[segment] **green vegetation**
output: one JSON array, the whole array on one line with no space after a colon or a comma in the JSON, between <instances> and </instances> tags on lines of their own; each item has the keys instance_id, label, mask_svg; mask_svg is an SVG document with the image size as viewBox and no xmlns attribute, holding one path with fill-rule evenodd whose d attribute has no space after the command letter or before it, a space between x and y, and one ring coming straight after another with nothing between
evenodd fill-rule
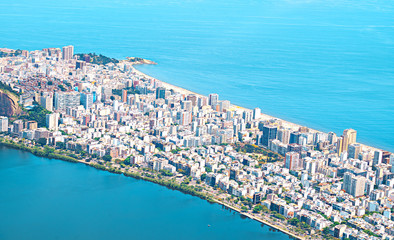
<instances>
[{"instance_id":1,"label":"green vegetation","mask_svg":"<svg viewBox=\"0 0 394 240\"><path fill-rule=\"evenodd\" d=\"M11 53L7 53L7 52L0 51L0 58L7 57L12 57L21 55L22 51L22 50L19 49Z\"/></svg>"},{"instance_id":2,"label":"green vegetation","mask_svg":"<svg viewBox=\"0 0 394 240\"><path fill-rule=\"evenodd\" d=\"M257 205L253 208L253 213L257 213L261 212L263 208L262 205L259 204Z\"/></svg>"},{"instance_id":3,"label":"green vegetation","mask_svg":"<svg viewBox=\"0 0 394 240\"><path fill-rule=\"evenodd\" d=\"M130 87L129 88L119 89L112 89L112 94L120 96L122 96L122 90L126 90L127 92L127 94L140 94L140 91Z\"/></svg>"},{"instance_id":4,"label":"green vegetation","mask_svg":"<svg viewBox=\"0 0 394 240\"><path fill-rule=\"evenodd\" d=\"M109 162L113 159L112 158L110 155L104 155L102 158L104 161Z\"/></svg>"},{"instance_id":5,"label":"green vegetation","mask_svg":"<svg viewBox=\"0 0 394 240\"><path fill-rule=\"evenodd\" d=\"M0 81L0 89L5 90L3 91L9 92L17 96L19 96L22 94L14 90L8 85Z\"/></svg>"},{"instance_id":6,"label":"green vegetation","mask_svg":"<svg viewBox=\"0 0 394 240\"><path fill-rule=\"evenodd\" d=\"M119 60L115 59L116 58L111 58L100 54L98 55L94 53L90 53L86 54L82 53L77 53L79 54L75 54L80 60L84 59L84 56L87 55L90 57L90 63L95 64L101 65L105 65L109 63L119 63Z\"/></svg>"},{"instance_id":7,"label":"green vegetation","mask_svg":"<svg viewBox=\"0 0 394 240\"><path fill-rule=\"evenodd\" d=\"M178 147L176 147L176 149L171 150L171 153L176 154L178 154L182 149Z\"/></svg>"},{"instance_id":8,"label":"green vegetation","mask_svg":"<svg viewBox=\"0 0 394 240\"><path fill-rule=\"evenodd\" d=\"M287 219L281 214L279 213L274 213L273 217L274 215L274 217L283 221Z\"/></svg>"},{"instance_id":9,"label":"green vegetation","mask_svg":"<svg viewBox=\"0 0 394 240\"><path fill-rule=\"evenodd\" d=\"M70 162L75 162L79 161L77 159L73 157L67 156L58 151L55 150L48 147L41 149L37 147L29 147L22 143L18 143L0 138L0 145L31 152L33 154L40 157L44 157L54 159L58 159Z\"/></svg>"},{"instance_id":10,"label":"green vegetation","mask_svg":"<svg viewBox=\"0 0 394 240\"><path fill-rule=\"evenodd\" d=\"M34 108L31 109L26 111L27 114L25 115L20 116L21 119L30 120L28 121L32 120L37 122L38 127L45 127L46 125L46 114L52 113L51 112L36 103L35 104Z\"/></svg>"},{"instance_id":11,"label":"green vegetation","mask_svg":"<svg viewBox=\"0 0 394 240\"><path fill-rule=\"evenodd\" d=\"M371 231L371 230L366 229L362 231L366 232L365 233L371 236L379 237L379 235Z\"/></svg>"},{"instance_id":12,"label":"green vegetation","mask_svg":"<svg viewBox=\"0 0 394 240\"><path fill-rule=\"evenodd\" d=\"M143 174L137 173L125 172L124 175L126 176L144 180L159 184L166 187L171 189L180 191L187 194L198 197L209 202L213 203L215 202L210 196L206 194L201 191L201 187L196 187L184 184L180 184L176 183L173 179L169 180L158 179L148 176L143 176Z\"/></svg>"},{"instance_id":13,"label":"green vegetation","mask_svg":"<svg viewBox=\"0 0 394 240\"><path fill-rule=\"evenodd\" d=\"M238 152L245 153L250 153L261 154L266 157L268 162L274 162L283 160L283 157L277 153L271 151L267 149L257 146L258 145L248 144L237 143L233 145L234 149Z\"/></svg>"},{"instance_id":14,"label":"green vegetation","mask_svg":"<svg viewBox=\"0 0 394 240\"><path fill-rule=\"evenodd\" d=\"M173 176L173 174L168 170L163 169L161 170L160 171L161 175L166 176Z\"/></svg>"}]
</instances>

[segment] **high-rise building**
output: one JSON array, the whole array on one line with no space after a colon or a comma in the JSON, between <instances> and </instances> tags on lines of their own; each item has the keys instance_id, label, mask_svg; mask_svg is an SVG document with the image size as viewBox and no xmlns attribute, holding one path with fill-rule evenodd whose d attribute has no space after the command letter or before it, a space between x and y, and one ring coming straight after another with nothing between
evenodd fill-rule
<instances>
[{"instance_id":1,"label":"high-rise building","mask_svg":"<svg viewBox=\"0 0 394 240\"><path fill-rule=\"evenodd\" d=\"M344 150L343 149L343 137L338 137L337 140L336 146L337 154L340 156Z\"/></svg>"},{"instance_id":2,"label":"high-rise building","mask_svg":"<svg viewBox=\"0 0 394 240\"><path fill-rule=\"evenodd\" d=\"M389 164L391 165L391 172L394 173L394 154L391 154L390 156L390 160Z\"/></svg>"},{"instance_id":3,"label":"high-rise building","mask_svg":"<svg viewBox=\"0 0 394 240\"><path fill-rule=\"evenodd\" d=\"M84 70L86 66L86 62L84 61L77 61L76 64L76 69L79 69Z\"/></svg>"},{"instance_id":4,"label":"high-rise building","mask_svg":"<svg viewBox=\"0 0 394 240\"><path fill-rule=\"evenodd\" d=\"M290 170L296 170L301 169L299 168L303 166L301 166L299 156L300 156L299 153L295 152L287 152L285 156L285 163L284 167L289 169Z\"/></svg>"},{"instance_id":5,"label":"high-rise building","mask_svg":"<svg viewBox=\"0 0 394 240\"><path fill-rule=\"evenodd\" d=\"M383 153L381 150L377 150L374 152L373 165L374 166L378 165L382 163L382 159Z\"/></svg>"},{"instance_id":6,"label":"high-rise building","mask_svg":"<svg viewBox=\"0 0 394 240\"><path fill-rule=\"evenodd\" d=\"M356 176L349 172L344 173L343 188L346 192L355 197L359 197L364 195L365 191L366 178L362 176Z\"/></svg>"},{"instance_id":7,"label":"high-rise building","mask_svg":"<svg viewBox=\"0 0 394 240\"><path fill-rule=\"evenodd\" d=\"M356 142L357 131L353 129L346 129L345 131L344 129L343 136L342 147L342 151L348 151L348 146L351 144L357 143Z\"/></svg>"},{"instance_id":8,"label":"high-rise building","mask_svg":"<svg viewBox=\"0 0 394 240\"><path fill-rule=\"evenodd\" d=\"M282 143L286 144L289 144L290 136L290 130L288 129L278 129L278 141L279 139Z\"/></svg>"},{"instance_id":9,"label":"high-rise building","mask_svg":"<svg viewBox=\"0 0 394 240\"><path fill-rule=\"evenodd\" d=\"M261 114L261 109L259 108L254 108L253 113L253 120L256 120L260 118Z\"/></svg>"},{"instance_id":10,"label":"high-rise building","mask_svg":"<svg viewBox=\"0 0 394 240\"><path fill-rule=\"evenodd\" d=\"M343 185L342 188L345 192L350 194L351 188L351 182L353 174L349 173L351 172L346 172L344 175L343 181Z\"/></svg>"},{"instance_id":11,"label":"high-rise building","mask_svg":"<svg viewBox=\"0 0 394 240\"><path fill-rule=\"evenodd\" d=\"M359 158L359 154L361 151L361 145L357 143L352 143L354 144L350 144L348 148L348 157L350 158L357 159Z\"/></svg>"},{"instance_id":12,"label":"high-rise building","mask_svg":"<svg viewBox=\"0 0 394 240\"><path fill-rule=\"evenodd\" d=\"M36 121L28 121L26 124L26 128L30 130L34 130L37 129L38 125Z\"/></svg>"},{"instance_id":13,"label":"high-rise building","mask_svg":"<svg viewBox=\"0 0 394 240\"><path fill-rule=\"evenodd\" d=\"M356 176L352 178L351 189L351 190L350 194L355 197L359 197L364 195L365 189L366 178L362 176Z\"/></svg>"},{"instance_id":14,"label":"high-rise building","mask_svg":"<svg viewBox=\"0 0 394 240\"><path fill-rule=\"evenodd\" d=\"M333 132L329 132L328 135L328 140L330 144L335 144L333 143L337 142L337 135Z\"/></svg>"},{"instance_id":15,"label":"high-rise building","mask_svg":"<svg viewBox=\"0 0 394 240\"><path fill-rule=\"evenodd\" d=\"M289 142L291 144L293 143L300 144L299 140L301 135L301 133L297 131L298 132L292 132L290 133Z\"/></svg>"},{"instance_id":16,"label":"high-rise building","mask_svg":"<svg viewBox=\"0 0 394 240\"><path fill-rule=\"evenodd\" d=\"M123 89L122 92L122 102L126 103L127 101L127 90Z\"/></svg>"},{"instance_id":17,"label":"high-rise building","mask_svg":"<svg viewBox=\"0 0 394 240\"><path fill-rule=\"evenodd\" d=\"M62 59L65 60L69 60L73 58L74 52L74 47L71 45L67 46L66 46L62 48Z\"/></svg>"},{"instance_id":18,"label":"high-rise building","mask_svg":"<svg viewBox=\"0 0 394 240\"><path fill-rule=\"evenodd\" d=\"M24 124L22 120L17 120L13 122L13 132L19 134L21 131L22 133L23 127L24 129Z\"/></svg>"},{"instance_id":19,"label":"high-rise building","mask_svg":"<svg viewBox=\"0 0 394 240\"><path fill-rule=\"evenodd\" d=\"M8 117L2 116L0 116L0 132L4 132L8 131Z\"/></svg>"},{"instance_id":20,"label":"high-rise building","mask_svg":"<svg viewBox=\"0 0 394 240\"><path fill-rule=\"evenodd\" d=\"M222 101L220 101L219 104L220 108L219 106L221 112L230 108L230 101L226 100Z\"/></svg>"},{"instance_id":21,"label":"high-rise building","mask_svg":"<svg viewBox=\"0 0 394 240\"><path fill-rule=\"evenodd\" d=\"M158 87L156 90L156 99L165 99L166 97L166 89L162 87Z\"/></svg>"},{"instance_id":22,"label":"high-rise building","mask_svg":"<svg viewBox=\"0 0 394 240\"><path fill-rule=\"evenodd\" d=\"M58 130L58 128L59 114L57 113L54 113L50 114L46 114L46 127L50 130Z\"/></svg>"},{"instance_id":23,"label":"high-rise building","mask_svg":"<svg viewBox=\"0 0 394 240\"><path fill-rule=\"evenodd\" d=\"M41 96L40 100L40 104L41 106L49 111L53 111L53 100L52 96L48 95L43 95L45 96Z\"/></svg>"},{"instance_id":24,"label":"high-rise building","mask_svg":"<svg viewBox=\"0 0 394 240\"><path fill-rule=\"evenodd\" d=\"M80 105L80 93L78 92L55 92L55 109L58 110L64 110L68 107L76 107Z\"/></svg>"},{"instance_id":25,"label":"high-rise building","mask_svg":"<svg viewBox=\"0 0 394 240\"><path fill-rule=\"evenodd\" d=\"M268 146L270 140L276 139L277 135L277 127L272 125L264 125L263 130L262 143L264 146Z\"/></svg>"},{"instance_id":26,"label":"high-rise building","mask_svg":"<svg viewBox=\"0 0 394 240\"><path fill-rule=\"evenodd\" d=\"M209 100L208 104L213 107L214 107L218 104L219 98L218 94L209 94Z\"/></svg>"},{"instance_id":27,"label":"high-rise building","mask_svg":"<svg viewBox=\"0 0 394 240\"><path fill-rule=\"evenodd\" d=\"M86 110L92 108L93 106L93 94L91 93L81 93L80 99L81 105L83 105Z\"/></svg>"}]
</instances>

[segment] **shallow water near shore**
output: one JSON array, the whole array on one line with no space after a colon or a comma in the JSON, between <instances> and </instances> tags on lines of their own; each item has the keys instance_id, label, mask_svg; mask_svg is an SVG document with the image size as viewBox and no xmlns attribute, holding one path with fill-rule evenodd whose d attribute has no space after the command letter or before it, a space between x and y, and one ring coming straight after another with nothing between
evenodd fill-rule
<instances>
[{"instance_id":1,"label":"shallow water near shore","mask_svg":"<svg viewBox=\"0 0 394 240\"><path fill-rule=\"evenodd\" d=\"M2 219L0 223L0 239L114 239L288 239L289 237L283 233L271 231L268 226L262 227L260 223L243 217L238 213L227 209L218 204L211 204L198 198L151 183L119 175L97 170L86 165L37 157L29 153L0 146L0 211Z\"/></svg>"},{"instance_id":2,"label":"shallow water near shore","mask_svg":"<svg viewBox=\"0 0 394 240\"><path fill-rule=\"evenodd\" d=\"M227 99L238 105L250 108L260 107L264 113L325 131L334 131L340 135L345 128L357 129L360 142L388 150L394 151L394 69L394 29L393 25L394 5L393 1L375 0L358 1L354 0L263 0L173 1L149 0L145 1L123 0L52 1L46 0L31 1L25 0L1 1L0 23L0 47L32 50L74 44L76 52L94 52L118 58L129 56L143 57L158 62L157 66L139 66L138 69L157 78L202 94L219 93L221 99Z\"/></svg>"}]
</instances>

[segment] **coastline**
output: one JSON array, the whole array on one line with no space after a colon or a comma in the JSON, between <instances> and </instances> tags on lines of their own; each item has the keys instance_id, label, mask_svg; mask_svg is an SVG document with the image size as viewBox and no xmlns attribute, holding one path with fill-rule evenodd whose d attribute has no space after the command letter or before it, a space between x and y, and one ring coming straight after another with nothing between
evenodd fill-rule
<instances>
[{"instance_id":1,"label":"coastline","mask_svg":"<svg viewBox=\"0 0 394 240\"><path fill-rule=\"evenodd\" d=\"M140 75L144 78L149 79L154 79L162 84L163 87L167 89L172 89L175 91L185 95L189 94L193 94L199 97L208 97L206 96L186 89L163 81L155 78L147 74L142 72L134 67L133 65L143 65L140 63L138 64L132 64L132 68L134 72ZM306 127L308 128L310 132L315 133L326 133L325 132L292 122L276 117L264 113L260 113L260 119L264 121L266 120L275 119L281 121L284 127L286 127L294 129L302 127ZM371 146L361 143L358 142L361 146L363 149L372 150L370 151L380 150L384 151L384 149L379 148ZM239 110L243 111L248 110L248 111L252 111L254 110L250 109L240 106L232 104L230 110L235 111ZM155 65L157 64L156 62Z\"/></svg>"},{"instance_id":2,"label":"coastline","mask_svg":"<svg viewBox=\"0 0 394 240\"><path fill-rule=\"evenodd\" d=\"M291 232L263 219L246 212L242 212L242 210L221 201L217 199L213 196L199 192L193 189L191 190L186 186L174 182L170 180L160 180L142 175L146 172L141 170L142 174L137 171L130 170L126 171L123 169L120 170L111 168L91 162L87 162L81 159L78 159L58 154L54 152L52 153L48 153L41 149L42 148L38 149L17 143L12 140L9 142L4 142L5 137L0 137L0 146L11 148L28 152L36 156L51 159L55 159L73 163L81 163L99 170L105 171L116 174L121 174L127 177L131 177L138 180L142 180L146 181L163 186L169 189L174 190L197 197L210 203L215 203L231 209L248 218L259 222L275 229L295 239L304 240L305 238L297 235Z\"/></svg>"}]
</instances>

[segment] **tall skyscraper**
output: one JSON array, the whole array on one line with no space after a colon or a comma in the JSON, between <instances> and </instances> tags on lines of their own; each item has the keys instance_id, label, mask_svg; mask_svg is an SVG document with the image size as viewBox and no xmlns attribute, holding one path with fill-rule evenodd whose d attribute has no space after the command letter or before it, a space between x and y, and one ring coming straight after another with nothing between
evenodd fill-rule
<instances>
[{"instance_id":1,"label":"tall skyscraper","mask_svg":"<svg viewBox=\"0 0 394 240\"><path fill-rule=\"evenodd\" d=\"M80 93L78 92L55 92L55 109L58 110L65 110L67 106L68 107L76 107L80 105Z\"/></svg>"},{"instance_id":2,"label":"tall skyscraper","mask_svg":"<svg viewBox=\"0 0 394 240\"><path fill-rule=\"evenodd\" d=\"M253 120L259 119L261 115L261 109L259 108L254 108L253 113Z\"/></svg>"},{"instance_id":3,"label":"tall skyscraper","mask_svg":"<svg viewBox=\"0 0 394 240\"><path fill-rule=\"evenodd\" d=\"M122 102L126 103L127 101L127 97L128 93L127 95L127 90L123 89L122 92Z\"/></svg>"},{"instance_id":4,"label":"tall skyscraper","mask_svg":"<svg viewBox=\"0 0 394 240\"><path fill-rule=\"evenodd\" d=\"M350 158L357 159L359 158L359 154L361 151L361 145L357 143L352 143L354 144L350 144L348 148L348 157Z\"/></svg>"},{"instance_id":5,"label":"tall skyscraper","mask_svg":"<svg viewBox=\"0 0 394 240\"><path fill-rule=\"evenodd\" d=\"M383 152L381 150L377 150L374 152L373 165L374 166L378 165L382 163Z\"/></svg>"},{"instance_id":6,"label":"tall skyscraper","mask_svg":"<svg viewBox=\"0 0 394 240\"><path fill-rule=\"evenodd\" d=\"M46 114L46 127L50 130L58 130L58 126L59 114L57 113L54 113L50 114Z\"/></svg>"},{"instance_id":7,"label":"tall skyscraper","mask_svg":"<svg viewBox=\"0 0 394 240\"><path fill-rule=\"evenodd\" d=\"M8 131L8 117L2 116L0 116L0 132L4 132Z\"/></svg>"},{"instance_id":8,"label":"tall skyscraper","mask_svg":"<svg viewBox=\"0 0 394 240\"><path fill-rule=\"evenodd\" d=\"M362 176L356 176L349 172L346 172L344 175L343 185L343 189L349 194L355 197L359 197L364 195L365 191L365 188L366 178Z\"/></svg>"},{"instance_id":9,"label":"tall skyscraper","mask_svg":"<svg viewBox=\"0 0 394 240\"><path fill-rule=\"evenodd\" d=\"M13 122L13 132L18 134L23 131L24 125L23 120L17 120Z\"/></svg>"},{"instance_id":10,"label":"tall skyscraper","mask_svg":"<svg viewBox=\"0 0 394 240\"><path fill-rule=\"evenodd\" d=\"M288 129L278 129L278 141L279 139L282 143L286 144L289 144L290 136L290 130Z\"/></svg>"},{"instance_id":11,"label":"tall skyscraper","mask_svg":"<svg viewBox=\"0 0 394 240\"><path fill-rule=\"evenodd\" d=\"M262 143L264 146L268 146L270 140L276 139L277 135L277 127L272 125L264 125L263 130Z\"/></svg>"},{"instance_id":12,"label":"tall skyscraper","mask_svg":"<svg viewBox=\"0 0 394 240\"><path fill-rule=\"evenodd\" d=\"M85 93L81 93L80 99L81 103L81 105L83 105L86 110L87 110L93 107L93 94L91 93L87 93L83 92Z\"/></svg>"},{"instance_id":13,"label":"tall skyscraper","mask_svg":"<svg viewBox=\"0 0 394 240\"><path fill-rule=\"evenodd\" d=\"M53 111L53 100L52 96L48 95L43 95L45 96L41 96L40 100L40 104L41 106L49 111Z\"/></svg>"},{"instance_id":14,"label":"tall skyscraper","mask_svg":"<svg viewBox=\"0 0 394 240\"><path fill-rule=\"evenodd\" d=\"M328 140L330 144L335 144L333 143L337 142L337 135L333 132L329 132L328 135Z\"/></svg>"},{"instance_id":15,"label":"tall skyscraper","mask_svg":"<svg viewBox=\"0 0 394 240\"><path fill-rule=\"evenodd\" d=\"M391 165L391 172L394 173L394 154L391 154L390 157L390 162L389 162Z\"/></svg>"},{"instance_id":16,"label":"tall skyscraper","mask_svg":"<svg viewBox=\"0 0 394 240\"><path fill-rule=\"evenodd\" d=\"M361 176L356 176L352 178L351 189L351 190L350 194L355 197L359 197L364 195L365 189L366 178Z\"/></svg>"},{"instance_id":17,"label":"tall skyscraper","mask_svg":"<svg viewBox=\"0 0 394 240\"><path fill-rule=\"evenodd\" d=\"M209 94L209 100L208 104L213 107L214 107L218 104L219 98L218 94Z\"/></svg>"},{"instance_id":18,"label":"tall skyscraper","mask_svg":"<svg viewBox=\"0 0 394 240\"><path fill-rule=\"evenodd\" d=\"M164 99L166 98L166 89L162 87L158 87L156 90L156 99L161 99L159 98Z\"/></svg>"},{"instance_id":19,"label":"tall skyscraper","mask_svg":"<svg viewBox=\"0 0 394 240\"><path fill-rule=\"evenodd\" d=\"M86 67L86 62L84 61L77 61L76 64L76 69L79 69L84 70Z\"/></svg>"},{"instance_id":20,"label":"tall skyscraper","mask_svg":"<svg viewBox=\"0 0 394 240\"><path fill-rule=\"evenodd\" d=\"M343 149L343 137L338 137L337 140L336 146L337 154L340 156L344 150Z\"/></svg>"},{"instance_id":21,"label":"tall skyscraper","mask_svg":"<svg viewBox=\"0 0 394 240\"><path fill-rule=\"evenodd\" d=\"M351 144L357 143L356 142L357 131L353 129L346 129L345 131L344 129L343 136L342 147L342 151L348 151L348 146Z\"/></svg>"},{"instance_id":22,"label":"tall skyscraper","mask_svg":"<svg viewBox=\"0 0 394 240\"><path fill-rule=\"evenodd\" d=\"M301 166L299 157L299 153L295 152L287 152L285 156L285 163L284 167L289 169L290 170L296 170L301 169L299 168L303 166Z\"/></svg>"},{"instance_id":23,"label":"tall skyscraper","mask_svg":"<svg viewBox=\"0 0 394 240\"><path fill-rule=\"evenodd\" d=\"M73 58L74 52L74 47L71 45L67 46L66 46L62 48L62 59L65 60L69 60Z\"/></svg>"}]
</instances>

